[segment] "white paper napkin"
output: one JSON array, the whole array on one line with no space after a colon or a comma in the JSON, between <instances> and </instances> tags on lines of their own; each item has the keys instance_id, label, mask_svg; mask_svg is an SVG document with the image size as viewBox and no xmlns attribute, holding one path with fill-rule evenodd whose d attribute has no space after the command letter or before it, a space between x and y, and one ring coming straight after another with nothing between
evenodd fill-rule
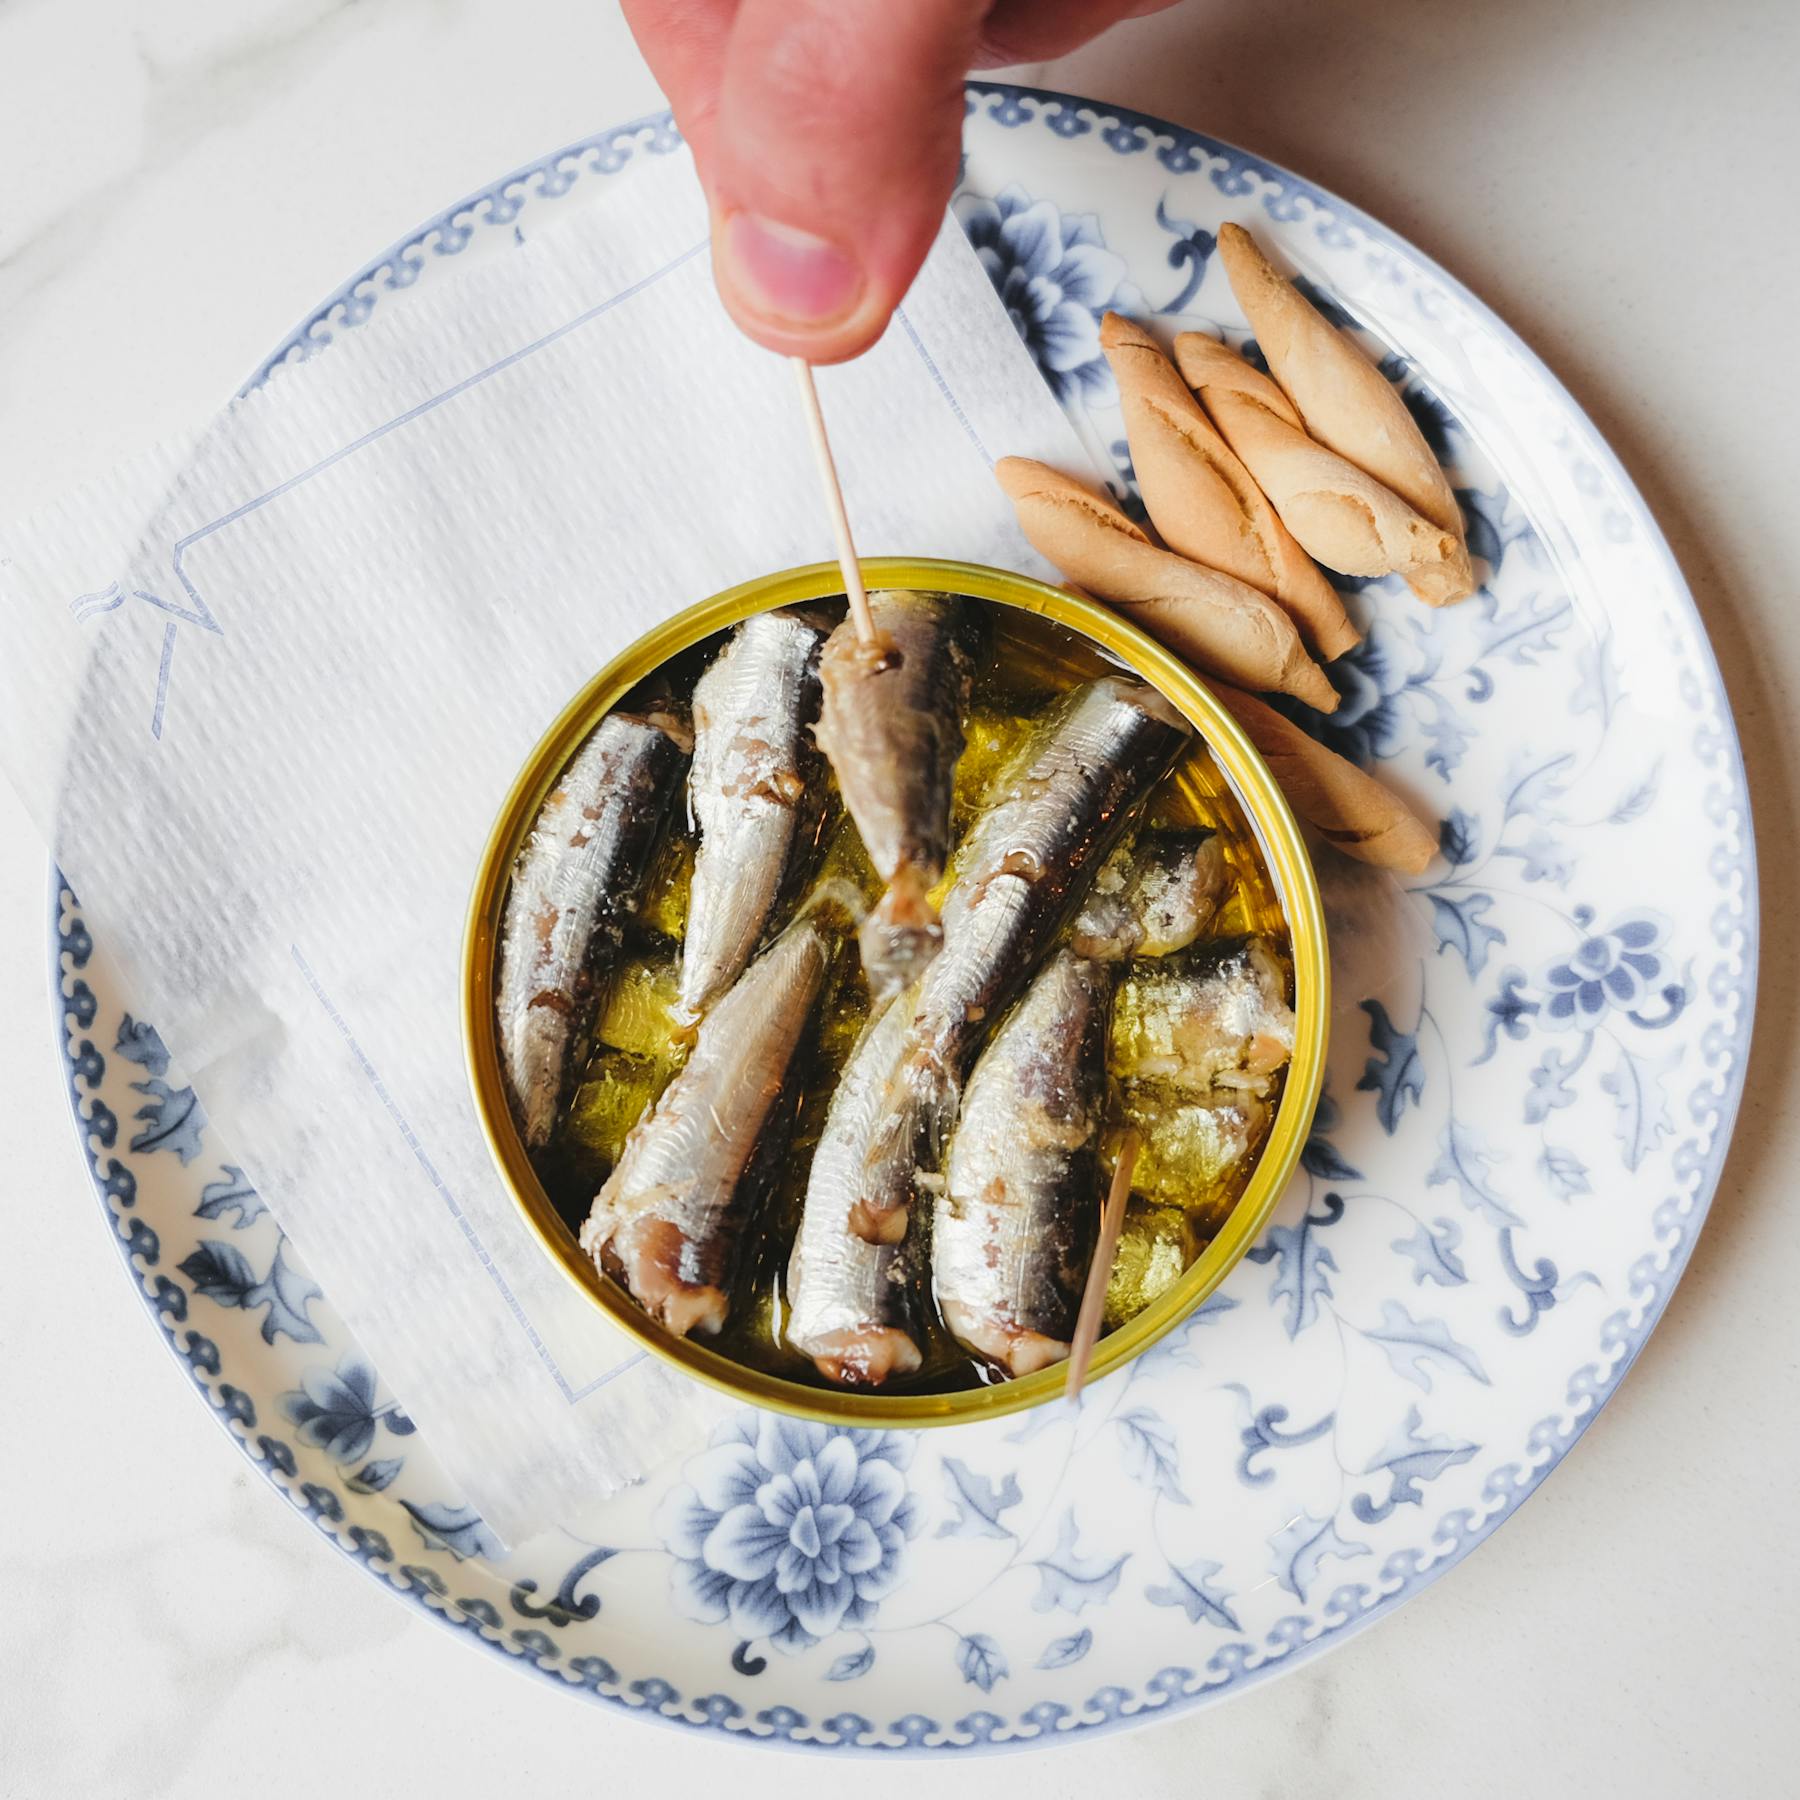
<instances>
[{"instance_id":1,"label":"white paper napkin","mask_svg":"<svg viewBox=\"0 0 1800 1800\"><path fill-rule=\"evenodd\" d=\"M704 202L685 153L643 167L543 236L376 314L319 358L281 375L201 431L0 538L0 763L35 816L141 1012L157 1024L216 1125L392 1388L491 1527L516 1542L691 1446L727 1403L641 1353L564 1281L518 1219L487 1158L465 1079L459 1020L459 946L477 858L511 778L560 705L604 662L661 618L741 579L832 554L789 370L735 333L711 288ZM948 219L925 271L878 349L819 381L862 551L958 556L1042 573L991 479L992 458L1011 451L1077 465L1083 455L967 246Z\"/></svg>"}]
</instances>

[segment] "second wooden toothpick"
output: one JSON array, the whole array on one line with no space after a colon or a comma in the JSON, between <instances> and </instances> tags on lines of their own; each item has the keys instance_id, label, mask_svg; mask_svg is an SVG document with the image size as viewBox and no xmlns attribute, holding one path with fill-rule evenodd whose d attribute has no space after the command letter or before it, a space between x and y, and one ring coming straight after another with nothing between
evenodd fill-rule
<instances>
[{"instance_id":1,"label":"second wooden toothpick","mask_svg":"<svg viewBox=\"0 0 1800 1800\"><path fill-rule=\"evenodd\" d=\"M1128 1129L1120 1145L1109 1192L1104 1203L1099 1233L1071 1343L1065 1386L1065 1397L1072 1405L1079 1397L1100 1332L1106 1293L1121 1231L1140 1143L1138 1131Z\"/></svg>"},{"instance_id":2,"label":"second wooden toothpick","mask_svg":"<svg viewBox=\"0 0 1800 1800\"><path fill-rule=\"evenodd\" d=\"M858 636L865 643L875 643L877 634L870 612L867 595L811 367L803 358L791 357L812 444L833 525L839 562L851 614Z\"/></svg>"}]
</instances>

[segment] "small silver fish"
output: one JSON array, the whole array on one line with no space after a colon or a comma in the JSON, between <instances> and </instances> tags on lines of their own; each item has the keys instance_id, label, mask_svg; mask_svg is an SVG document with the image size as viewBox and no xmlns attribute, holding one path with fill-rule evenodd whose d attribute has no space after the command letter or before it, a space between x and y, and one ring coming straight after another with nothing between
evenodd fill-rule
<instances>
[{"instance_id":1,"label":"small silver fish","mask_svg":"<svg viewBox=\"0 0 1800 1800\"><path fill-rule=\"evenodd\" d=\"M849 1230L850 1212L872 1191L895 1186L910 1194L914 1171L910 1154L869 1165L869 1153L886 1089L903 1048L910 1017L909 995L890 1001L867 1025L836 1086L810 1168L800 1226L795 1238L787 1275L787 1340L810 1357L827 1378L845 1386L871 1386L917 1370L921 1362L914 1301L916 1255L912 1245L870 1244ZM904 1200L885 1198L890 1209Z\"/></svg>"},{"instance_id":2,"label":"small silver fish","mask_svg":"<svg viewBox=\"0 0 1800 1800\"><path fill-rule=\"evenodd\" d=\"M1047 712L1018 762L999 782L957 853L955 879L943 907L944 945L921 979L902 1066L888 1096L876 1150L893 1155L896 1140L910 1141L920 1167L936 1170L967 1064L1005 1005L1020 991L1150 791L1190 741L1191 727L1167 700L1144 683L1109 674L1064 694ZM904 1206L881 1210L887 1195L874 1195L852 1214L852 1229L872 1241L899 1241L907 1230Z\"/></svg>"},{"instance_id":3,"label":"small silver fish","mask_svg":"<svg viewBox=\"0 0 1800 1800\"><path fill-rule=\"evenodd\" d=\"M988 1044L969 1079L947 1164L945 1188L934 1209L933 1268L937 1297L946 1322L958 1340L1018 1378L1066 1358L1097 1231L1099 1178L1098 1143L1106 1108L1106 1044L1114 971L1100 962L1065 948L1053 955Z\"/></svg>"},{"instance_id":4,"label":"small silver fish","mask_svg":"<svg viewBox=\"0 0 1800 1800\"><path fill-rule=\"evenodd\" d=\"M738 627L730 642L696 683L693 695L694 752L688 792L698 832L678 996L678 1014L686 1024L697 1020L742 971L771 924L792 862L803 814L810 806L807 733L819 707L818 654L826 632L822 624L787 610L753 616Z\"/></svg>"},{"instance_id":5,"label":"small silver fish","mask_svg":"<svg viewBox=\"0 0 1800 1800\"><path fill-rule=\"evenodd\" d=\"M627 1138L618 1163L596 1197L579 1241L603 1272L616 1275L640 1303L674 1335L717 1334L726 1320L741 1228L737 1190L823 986L846 925L826 905L806 908L706 1015L689 1059Z\"/></svg>"},{"instance_id":6,"label":"small silver fish","mask_svg":"<svg viewBox=\"0 0 1800 1800\"><path fill-rule=\"evenodd\" d=\"M613 714L603 719L575 756L546 802L515 867L502 921L496 1010L501 1067L509 1102L528 1150L546 1147L576 1071L572 1054L591 1025L601 977L619 950L625 921L636 907L658 839L673 810L691 741L682 722L671 713L653 712L647 715Z\"/></svg>"},{"instance_id":7,"label":"small silver fish","mask_svg":"<svg viewBox=\"0 0 1800 1800\"><path fill-rule=\"evenodd\" d=\"M1226 893L1229 872L1218 835L1185 832L1151 835L1117 851L1103 865L1073 927L1071 943L1080 952L1108 961L1136 955L1159 958L1189 947L1209 925Z\"/></svg>"},{"instance_id":8,"label":"small silver fish","mask_svg":"<svg viewBox=\"0 0 1800 1800\"><path fill-rule=\"evenodd\" d=\"M866 644L848 618L832 633L821 656L822 709L816 732L870 859L888 889L861 929L862 956L872 993L879 999L914 980L941 943L940 924L927 896L942 875L949 854L954 771L962 751L972 675L971 622L963 601L946 594L886 590L869 596L876 641Z\"/></svg>"},{"instance_id":9,"label":"small silver fish","mask_svg":"<svg viewBox=\"0 0 1800 1800\"><path fill-rule=\"evenodd\" d=\"M1287 975L1268 944L1254 938L1221 956L1192 963L1138 965L1128 975L1115 1010L1111 1047L1113 1071L1123 1080L1158 1080L1190 1093L1224 1089L1261 1097L1270 1093L1275 1075L1287 1063L1294 1047L1295 1018L1286 1001Z\"/></svg>"}]
</instances>

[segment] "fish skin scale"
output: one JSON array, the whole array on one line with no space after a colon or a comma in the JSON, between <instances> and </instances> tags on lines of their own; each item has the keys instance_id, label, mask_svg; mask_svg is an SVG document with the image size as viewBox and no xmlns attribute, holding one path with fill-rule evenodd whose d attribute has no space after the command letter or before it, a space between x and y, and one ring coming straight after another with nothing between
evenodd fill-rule
<instances>
[{"instance_id":1,"label":"fish skin scale","mask_svg":"<svg viewBox=\"0 0 1800 1800\"><path fill-rule=\"evenodd\" d=\"M848 1227L849 1212L872 1179L890 1178L910 1186L911 1164L904 1161L870 1173L866 1160L870 1136L878 1122L883 1094L904 1043L910 1009L903 993L870 1020L839 1077L810 1167L800 1223L788 1264L789 1342L824 1364L829 1346L842 1335L892 1333L912 1346L912 1366L919 1360L918 1332L912 1292L918 1257L912 1245L874 1245L853 1234Z\"/></svg>"},{"instance_id":2,"label":"fish skin scale","mask_svg":"<svg viewBox=\"0 0 1800 1800\"><path fill-rule=\"evenodd\" d=\"M1065 948L1055 953L993 1037L971 1074L949 1156L945 1190L934 1211L933 1264L936 1292L950 1327L967 1347L1011 1367L1021 1340L1028 1342L1035 1367L1066 1352L1097 1227L1098 1142L1105 1111L1107 1029L1114 975L1110 967Z\"/></svg>"},{"instance_id":3,"label":"fish skin scale","mask_svg":"<svg viewBox=\"0 0 1800 1800\"><path fill-rule=\"evenodd\" d=\"M689 784L690 806L699 829L682 954L679 1006L686 1023L696 1021L741 973L773 920L791 867L804 803L817 784L807 778L811 759L805 735L819 708L818 654L825 637L823 623L786 611L757 615L743 623L694 688L695 749Z\"/></svg>"},{"instance_id":4,"label":"fish skin scale","mask_svg":"<svg viewBox=\"0 0 1800 1800\"><path fill-rule=\"evenodd\" d=\"M814 912L796 920L732 987L702 1023L690 1059L631 1133L580 1234L581 1247L607 1272L616 1274L645 1307L672 1327L671 1308L685 1308L704 1291L719 1298L692 1328L716 1332L722 1325L744 1221L737 1201L742 1178L829 972L840 936ZM672 1246L678 1254L672 1268L667 1253Z\"/></svg>"},{"instance_id":5,"label":"fish skin scale","mask_svg":"<svg viewBox=\"0 0 1800 1800\"><path fill-rule=\"evenodd\" d=\"M583 1035L598 995L598 978L619 952L625 918L634 910L688 759L673 717L613 714L596 727L547 800L516 863L502 921L496 1010L503 1076L511 1109L530 1150L546 1146L574 1075L569 1052Z\"/></svg>"}]
</instances>

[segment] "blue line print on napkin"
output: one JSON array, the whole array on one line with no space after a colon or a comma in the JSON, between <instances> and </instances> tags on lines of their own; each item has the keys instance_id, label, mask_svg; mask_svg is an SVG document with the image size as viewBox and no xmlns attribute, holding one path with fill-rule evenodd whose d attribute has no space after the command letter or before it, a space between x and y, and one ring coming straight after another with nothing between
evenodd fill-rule
<instances>
[{"instance_id":1,"label":"blue line print on napkin","mask_svg":"<svg viewBox=\"0 0 1800 1800\"><path fill-rule=\"evenodd\" d=\"M178 629L176 622L172 619L165 627L151 727L152 738L160 740L171 667Z\"/></svg>"},{"instance_id":2,"label":"blue line print on napkin","mask_svg":"<svg viewBox=\"0 0 1800 1800\"><path fill-rule=\"evenodd\" d=\"M346 458L529 357L642 292L686 265L707 248L708 240L700 240L655 271L586 310L560 326L356 438L314 464L177 540L172 553L172 571L192 603L191 610L147 592L134 591L135 597L171 615L172 621L188 622L217 635L224 635L221 626L185 571L184 558L189 548L289 493ZM165 629L151 727L151 737L161 741L176 634L174 622ZM78 622L122 604L117 581L108 588L73 600L69 605Z\"/></svg>"},{"instance_id":3,"label":"blue line print on napkin","mask_svg":"<svg viewBox=\"0 0 1800 1800\"><path fill-rule=\"evenodd\" d=\"M995 459L982 441L938 366L902 307L896 307L894 316L933 379L940 393L956 419L990 468L994 467Z\"/></svg>"},{"instance_id":4,"label":"blue line print on napkin","mask_svg":"<svg viewBox=\"0 0 1800 1800\"><path fill-rule=\"evenodd\" d=\"M224 630L185 571L184 556L194 545L289 493L350 456L551 345L677 272L708 248L710 239L702 239L650 274L582 312L569 321L379 425L305 469L179 539L172 549L172 571L193 604L190 610L138 589L133 596L172 616L165 629L151 724L151 736L160 742L165 717L178 620L222 636ZM903 308L895 316L951 412L991 469L995 461ZM78 623L123 604L117 580L106 589L75 598L69 603Z\"/></svg>"},{"instance_id":5,"label":"blue line print on napkin","mask_svg":"<svg viewBox=\"0 0 1800 1800\"><path fill-rule=\"evenodd\" d=\"M578 1390L567 1379L532 1324L468 1218L426 1154L424 1148L345 1020L326 992L298 946L290 944L290 954L307 985L339 1033L368 1083L399 1131L429 1182L438 1192L482 1266L494 1280L522 1331L568 1403L575 1404L644 1360L648 1353L640 1350Z\"/></svg>"},{"instance_id":6,"label":"blue line print on napkin","mask_svg":"<svg viewBox=\"0 0 1800 1800\"><path fill-rule=\"evenodd\" d=\"M188 622L217 635L223 635L223 629L198 595L194 595L196 610L175 605L148 591L134 588L130 596L172 616L164 629L151 726L151 737L160 740L171 666L177 635L176 621ZM126 594L117 578L104 589L80 595L68 602L69 610L78 625L123 607Z\"/></svg>"},{"instance_id":7,"label":"blue line print on napkin","mask_svg":"<svg viewBox=\"0 0 1800 1800\"><path fill-rule=\"evenodd\" d=\"M702 239L686 249L663 266L540 337L362 435L292 477L180 538L173 548L173 572L194 606L190 611L144 591L134 595L180 620L222 636L224 631L184 569L185 552L198 543L296 489L339 462L540 351L675 273L707 249L710 240ZM957 421L991 469L995 462L904 309L897 309L896 318ZM160 742L176 636L173 622L165 631L151 731ZM70 602L78 621L118 605L116 581L110 589Z\"/></svg>"},{"instance_id":8,"label":"blue line print on napkin","mask_svg":"<svg viewBox=\"0 0 1800 1800\"><path fill-rule=\"evenodd\" d=\"M105 589L83 594L72 599L67 605L77 624L85 623L88 619L116 609L123 605L124 595L119 582L115 579Z\"/></svg>"}]
</instances>

